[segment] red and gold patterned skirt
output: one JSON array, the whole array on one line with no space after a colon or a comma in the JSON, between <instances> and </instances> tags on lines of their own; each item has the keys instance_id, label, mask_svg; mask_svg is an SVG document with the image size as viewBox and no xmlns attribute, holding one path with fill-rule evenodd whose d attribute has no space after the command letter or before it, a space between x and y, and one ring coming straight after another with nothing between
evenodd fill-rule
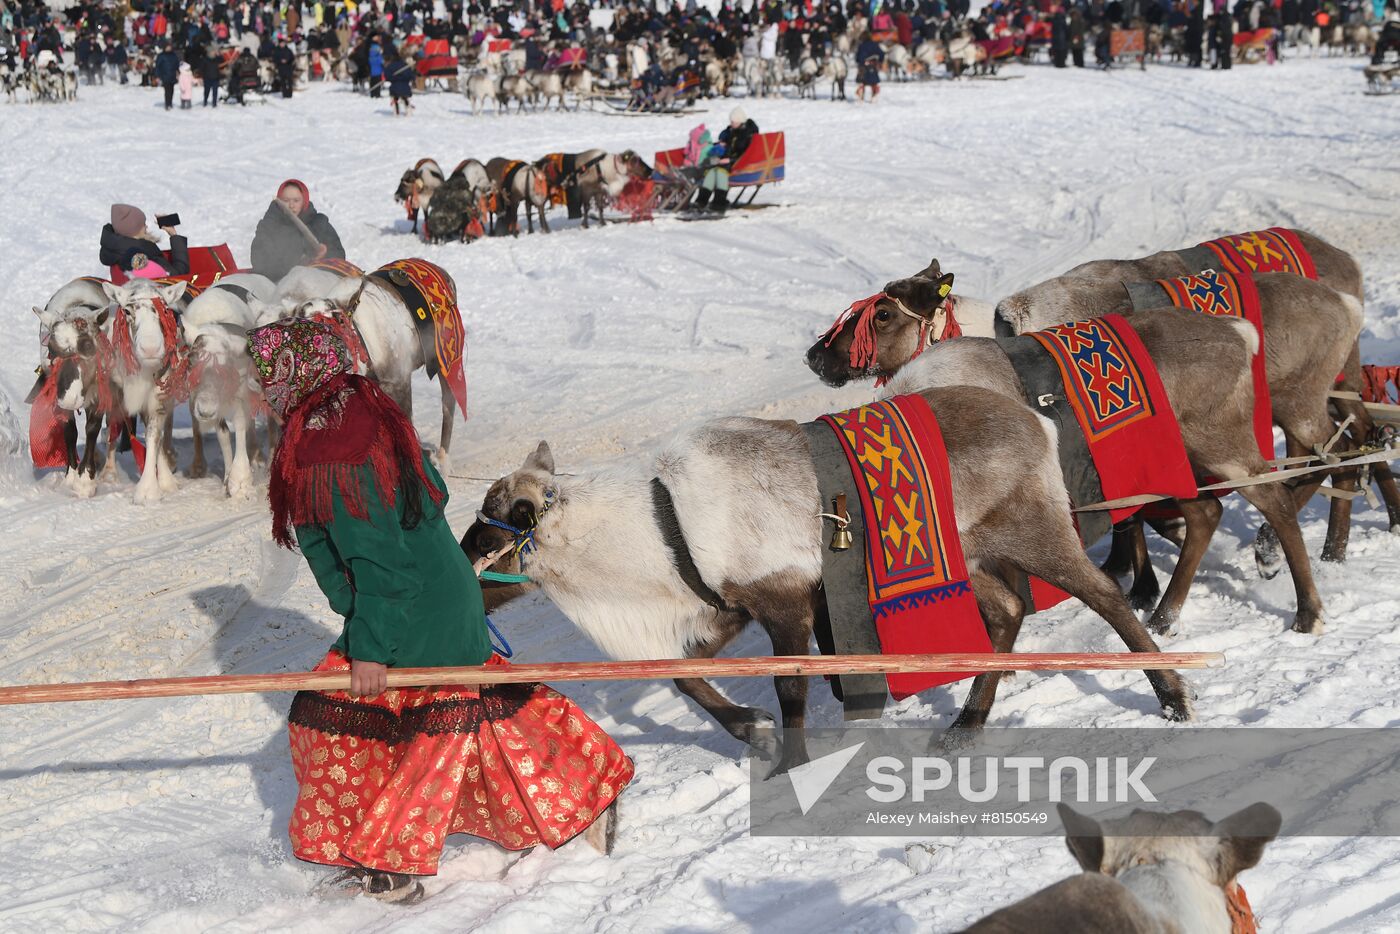
<instances>
[{"instance_id":1,"label":"red and gold patterned skirt","mask_svg":"<svg viewBox=\"0 0 1400 934\"><path fill-rule=\"evenodd\" d=\"M452 687L392 689L373 699L357 698L344 691L297 693L288 719L291 754L299 791L289 830L295 856L310 862L410 874L435 874L446 835L468 833L516 851L542 843L554 849L583 831L612 803L634 774L632 763L610 737L566 697L537 683L482 688ZM349 670L349 662L332 650L315 671Z\"/></svg>"}]
</instances>

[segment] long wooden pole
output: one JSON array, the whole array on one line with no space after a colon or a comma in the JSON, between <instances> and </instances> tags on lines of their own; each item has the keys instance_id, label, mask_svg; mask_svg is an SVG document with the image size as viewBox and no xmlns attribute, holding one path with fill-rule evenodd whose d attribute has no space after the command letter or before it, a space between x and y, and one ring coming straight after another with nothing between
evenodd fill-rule
<instances>
[{"instance_id":1,"label":"long wooden pole","mask_svg":"<svg viewBox=\"0 0 1400 934\"><path fill-rule=\"evenodd\" d=\"M501 666L389 669L388 687L409 687L464 684L486 685L527 682L642 680L705 677L808 676L910 672L944 672L1197 669L1222 665L1224 656L1218 653L1083 653L981 654L793 656L524 664ZM349 690L350 672L291 673L52 684L0 688L0 706L26 704L270 692Z\"/></svg>"}]
</instances>

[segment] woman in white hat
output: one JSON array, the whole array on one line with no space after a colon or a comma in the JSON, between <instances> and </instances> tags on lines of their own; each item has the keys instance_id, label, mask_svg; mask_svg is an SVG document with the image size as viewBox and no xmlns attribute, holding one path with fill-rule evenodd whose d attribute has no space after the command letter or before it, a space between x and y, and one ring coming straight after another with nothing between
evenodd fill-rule
<instances>
[{"instance_id":1,"label":"woman in white hat","mask_svg":"<svg viewBox=\"0 0 1400 934\"><path fill-rule=\"evenodd\" d=\"M712 213L723 214L729 203L728 195L730 168L739 161L759 131L755 122L749 118L741 105L731 111L729 126L719 133L718 144L711 149L711 155L700 189L692 206L695 211L708 208Z\"/></svg>"}]
</instances>

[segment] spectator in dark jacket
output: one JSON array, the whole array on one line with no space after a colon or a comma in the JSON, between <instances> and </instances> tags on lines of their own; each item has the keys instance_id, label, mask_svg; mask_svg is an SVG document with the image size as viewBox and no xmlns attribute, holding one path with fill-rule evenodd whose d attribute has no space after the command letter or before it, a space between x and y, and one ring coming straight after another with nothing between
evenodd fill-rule
<instances>
[{"instance_id":1,"label":"spectator in dark jacket","mask_svg":"<svg viewBox=\"0 0 1400 934\"><path fill-rule=\"evenodd\" d=\"M742 157L759 131L755 122L749 118L742 107L735 107L730 116L730 124L719 135L717 144L711 151L711 157L706 159L705 172L692 209L699 210L707 208L714 213L723 214L727 209L730 170Z\"/></svg>"},{"instance_id":2,"label":"spectator in dark jacket","mask_svg":"<svg viewBox=\"0 0 1400 934\"><path fill-rule=\"evenodd\" d=\"M272 58L276 71L279 88L283 98L289 98L293 97L294 83L295 55L288 45L285 36L279 36Z\"/></svg>"},{"instance_id":3,"label":"spectator in dark jacket","mask_svg":"<svg viewBox=\"0 0 1400 934\"><path fill-rule=\"evenodd\" d=\"M217 107L220 82L220 53L214 49L210 49L204 57L200 66L201 79L203 84L203 106L210 106Z\"/></svg>"},{"instance_id":4,"label":"spectator in dark jacket","mask_svg":"<svg viewBox=\"0 0 1400 934\"><path fill-rule=\"evenodd\" d=\"M246 93L257 89L260 85L259 65L250 50L244 48L230 68L230 95L235 97L240 105L246 105Z\"/></svg>"},{"instance_id":5,"label":"spectator in dark jacket","mask_svg":"<svg viewBox=\"0 0 1400 934\"><path fill-rule=\"evenodd\" d=\"M880 81L879 69L886 56L881 45L873 40L868 32L864 33L856 54L856 63L858 70L858 83L857 98L863 101L865 89L870 87L872 103L878 96Z\"/></svg>"},{"instance_id":6,"label":"spectator in dark jacket","mask_svg":"<svg viewBox=\"0 0 1400 934\"><path fill-rule=\"evenodd\" d=\"M136 253L144 254L161 265L170 276L188 275L190 271L187 240L172 227L163 228L170 240L170 249L162 252L155 244L155 236L147 230L145 214L135 206L115 203L111 209L111 221L101 229L99 261L106 266L119 266L129 271L130 257Z\"/></svg>"},{"instance_id":7,"label":"spectator in dark jacket","mask_svg":"<svg viewBox=\"0 0 1400 934\"><path fill-rule=\"evenodd\" d=\"M258 225L251 247L252 270L275 281L282 279L292 267L324 258L345 259L345 252L338 236L327 217L316 210L311 203L307 186L295 179L289 179L279 187L276 201L272 202ZM295 216L320 244L314 247L287 212Z\"/></svg>"},{"instance_id":8,"label":"spectator in dark jacket","mask_svg":"<svg viewBox=\"0 0 1400 934\"><path fill-rule=\"evenodd\" d=\"M407 115L412 108L411 101L413 83L416 77L416 71L410 63L396 54L391 53L390 59L384 70L384 79L389 83L390 93L395 114L400 114L400 105L402 104L402 114Z\"/></svg>"},{"instance_id":9,"label":"spectator in dark jacket","mask_svg":"<svg viewBox=\"0 0 1400 934\"><path fill-rule=\"evenodd\" d=\"M156 76L164 90L164 106L167 111L173 109L173 98L175 86L178 76L180 60L170 43L166 43L162 52L156 57L153 68Z\"/></svg>"}]
</instances>

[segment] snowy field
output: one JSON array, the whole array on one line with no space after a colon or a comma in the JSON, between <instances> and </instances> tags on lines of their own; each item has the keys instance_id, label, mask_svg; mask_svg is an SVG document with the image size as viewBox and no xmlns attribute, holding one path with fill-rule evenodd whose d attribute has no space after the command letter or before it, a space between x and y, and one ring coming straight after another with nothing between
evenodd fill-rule
<instances>
[{"instance_id":1,"label":"snowy field","mask_svg":"<svg viewBox=\"0 0 1400 934\"><path fill-rule=\"evenodd\" d=\"M1007 70L1025 80L887 86L877 107L782 100L745 102L762 129L786 129L789 180L759 199L783 206L702 225L667 219L584 232L561 220L555 234L433 248L414 242L391 195L400 173L420 157L527 156L597 146L651 152L680 144L696 118L559 114L472 118L461 97L424 95L411 119L391 119L387 105L332 87L246 109L161 113L158 91L86 87L75 106L0 106L0 437L25 424L38 330L30 309L75 275L97 273L97 235L114 200L181 214L193 243L229 242L243 261L257 220L283 177L303 178L361 266L421 254L456 276L468 329L472 420L457 435L449 519L464 532L487 484L548 438L563 471L646 455L679 427L731 412L806 419L868 399L870 387L825 390L802 364L804 348L848 304L937 257L963 294L995 298L1090 259L1130 256L1275 224L1308 228L1358 257L1367 278L1366 360L1400 363L1399 100L1363 97L1359 61L1322 60L1214 73ZM455 837L425 903L405 910L367 901L317 903L307 892L322 873L291 858L284 831L294 793L284 727L287 695L0 709L0 931L947 931L1077 870L1060 839L938 839L930 865L914 872L893 839L751 839L747 833L748 767L739 745L666 684L579 684L568 691L619 740L638 765L612 859L579 845L515 858ZM228 502L217 479L189 481L157 507L133 506L131 474L80 502L52 474L35 478L22 443L0 446L0 684L299 670L315 664L339 628L299 557L271 546L264 502ZM1287 632L1295 601L1287 574L1262 583L1247 549L1256 519L1233 498L1169 649L1225 652L1225 668L1188 674L1205 726L1400 726L1400 546L1378 511L1359 510L1348 564L1316 568L1330 626L1320 639ZM1265 932L1400 931L1400 840L1287 839L1242 878ZM992 724L1011 726L1157 726L1156 705L1140 673L1024 675L1003 686ZM540 596L498 616L522 660L594 660L601 656ZM1076 604L1027 620L1021 650L1120 650L1104 622ZM891 719L936 730L950 722L965 686L900 703ZM424 439L437 437L437 389L419 378L417 423ZM777 710L769 682L725 682L735 698ZM817 682L809 723L838 724L840 708ZM1304 513L1309 550L1319 553L1325 523L1318 505ZM733 102L717 102L706 118L718 130ZM751 633L737 651L767 652L766 640ZM176 442L189 463L188 421Z\"/></svg>"}]
</instances>

